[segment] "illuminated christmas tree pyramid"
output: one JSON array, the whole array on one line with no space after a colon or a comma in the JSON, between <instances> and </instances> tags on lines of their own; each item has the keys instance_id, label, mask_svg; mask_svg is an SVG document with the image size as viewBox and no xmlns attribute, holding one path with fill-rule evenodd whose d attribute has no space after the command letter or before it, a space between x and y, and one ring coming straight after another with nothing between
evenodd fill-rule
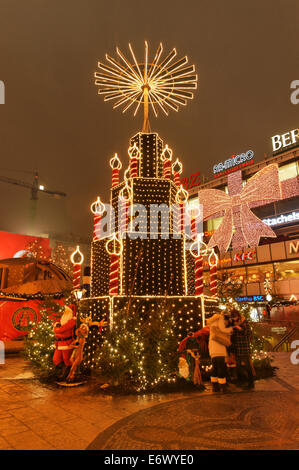
<instances>
[{"instance_id":1,"label":"illuminated christmas tree pyramid","mask_svg":"<svg viewBox=\"0 0 299 470\"><path fill-rule=\"evenodd\" d=\"M94 322L105 318L111 327L117 321L117 313L125 308L130 316L137 308L145 315L154 315L159 301L168 303L174 314L178 340L183 338L189 330L196 331L202 327L206 316L212 312L217 304L216 291L216 271L217 257L212 249L210 254L197 232L196 227L198 214L187 224L187 215L193 215L187 208L188 194L180 184L181 162L172 160L172 150L162 140L157 133L151 132L149 121L149 108L156 117L159 109L167 115L169 108L178 111L180 105L187 105L187 100L193 98L193 90L197 88L197 78L194 67L189 65L187 56L175 61L176 53L175 48L161 61L162 43L158 48L153 61L149 63L147 42L145 45L145 55L143 63L138 63L131 47L132 64L118 48L119 62L106 54L108 64L98 63L100 71L95 73L95 82L105 101L114 100L114 108L122 106L123 112L132 108L135 116L141 104L144 109L143 130L130 139L128 168L124 172L124 180L120 181L121 162L116 154L110 161L112 172L112 185L109 206L103 204L99 198L90 206L94 216L94 228L91 252L91 297L82 302ZM203 295L203 255L210 255L216 259L211 268L212 284L211 296ZM94 350L100 338L95 327L89 336L87 344L87 359L92 363ZM190 233L187 237L187 226Z\"/></svg>"}]
</instances>

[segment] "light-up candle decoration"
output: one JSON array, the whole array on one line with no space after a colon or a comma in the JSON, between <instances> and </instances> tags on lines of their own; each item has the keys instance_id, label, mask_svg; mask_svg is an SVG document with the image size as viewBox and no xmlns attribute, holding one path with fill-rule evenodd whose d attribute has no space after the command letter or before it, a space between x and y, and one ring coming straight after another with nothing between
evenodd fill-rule
<instances>
[{"instance_id":1,"label":"light-up candle decoration","mask_svg":"<svg viewBox=\"0 0 299 470\"><path fill-rule=\"evenodd\" d=\"M171 179L171 175L172 169L171 170L172 151L168 146L167 144L166 144L161 155L161 160L162 160L164 165L163 170L163 174L164 178Z\"/></svg>"},{"instance_id":2,"label":"light-up candle decoration","mask_svg":"<svg viewBox=\"0 0 299 470\"><path fill-rule=\"evenodd\" d=\"M134 145L130 147L129 146L128 152L130 159L130 174L131 178L134 178L138 176L138 161L140 158L140 151L135 142Z\"/></svg>"},{"instance_id":3,"label":"light-up candle decoration","mask_svg":"<svg viewBox=\"0 0 299 470\"><path fill-rule=\"evenodd\" d=\"M180 179L180 175L182 172L182 164L179 160L178 157L175 162L172 165L172 169L174 177L174 182L177 187L180 187L181 184Z\"/></svg>"},{"instance_id":4,"label":"light-up candle decoration","mask_svg":"<svg viewBox=\"0 0 299 470\"><path fill-rule=\"evenodd\" d=\"M72 254L70 258L73 265L73 289L78 289L80 288L81 274L81 266L84 260L84 257L79 248L79 246L77 246L75 251Z\"/></svg>"},{"instance_id":5,"label":"light-up candle decoration","mask_svg":"<svg viewBox=\"0 0 299 470\"><path fill-rule=\"evenodd\" d=\"M212 249L208 259L209 264L210 268L210 291L212 296L217 296L218 279L217 275L217 271L218 257L214 250L215 249Z\"/></svg>"},{"instance_id":6,"label":"light-up candle decoration","mask_svg":"<svg viewBox=\"0 0 299 470\"><path fill-rule=\"evenodd\" d=\"M110 159L110 166L112 169L112 187L114 187L118 185L119 183L119 171L122 167L121 161L119 159L117 153L115 153L113 158Z\"/></svg>"},{"instance_id":7,"label":"light-up candle decoration","mask_svg":"<svg viewBox=\"0 0 299 470\"><path fill-rule=\"evenodd\" d=\"M180 233L183 233L184 231L184 205L187 203L189 195L188 196L188 191L185 190L181 184L179 191L177 193L176 197L176 201L179 205L180 219L179 229Z\"/></svg>"},{"instance_id":8,"label":"light-up candle decoration","mask_svg":"<svg viewBox=\"0 0 299 470\"><path fill-rule=\"evenodd\" d=\"M195 258L195 296L199 296L203 294L203 256L208 253L208 249L206 244L202 240L202 235L197 235L196 240L192 243L190 247L190 251L191 255Z\"/></svg>"},{"instance_id":9,"label":"light-up candle decoration","mask_svg":"<svg viewBox=\"0 0 299 470\"><path fill-rule=\"evenodd\" d=\"M109 296L113 296L118 294L118 290L119 284L118 280L119 276L119 258L123 248L122 242L117 236L115 232L112 238L106 242L106 249L110 257L110 264L109 287Z\"/></svg>"},{"instance_id":10,"label":"light-up candle decoration","mask_svg":"<svg viewBox=\"0 0 299 470\"><path fill-rule=\"evenodd\" d=\"M98 197L96 201L91 204L90 209L94 216L93 237L93 241L95 241L101 238L101 220L102 216L105 211L105 206L100 199L100 197Z\"/></svg>"},{"instance_id":11,"label":"light-up candle decoration","mask_svg":"<svg viewBox=\"0 0 299 470\"><path fill-rule=\"evenodd\" d=\"M124 176L125 185L122 189L119 194L119 198L121 202L120 205L120 218L119 216L120 222L120 227L119 229L121 233L123 233L127 231L128 224L129 218L129 207L133 197L133 192L130 186L129 187L128 173L130 172L130 168L129 168L125 171Z\"/></svg>"},{"instance_id":12,"label":"light-up candle decoration","mask_svg":"<svg viewBox=\"0 0 299 470\"><path fill-rule=\"evenodd\" d=\"M200 215L200 209L199 205L194 206L190 207L188 204L188 208L187 206L186 211L188 215L190 218L190 224L191 238L194 240L196 240L198 234L197 233L197 227L198 219Z\"/></svg>"}]
</instances>

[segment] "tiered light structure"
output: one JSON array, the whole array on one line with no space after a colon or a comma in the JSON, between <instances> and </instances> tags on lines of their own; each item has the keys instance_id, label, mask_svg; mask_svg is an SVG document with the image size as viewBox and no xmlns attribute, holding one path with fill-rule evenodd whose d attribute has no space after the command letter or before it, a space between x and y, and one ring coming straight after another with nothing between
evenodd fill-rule
<instances>
[{"instance_id":1,"label":"tiered light structure","mask_svg":"<svg viewBox=\"0 0 299 470\"><path fill-rule=\"evenodd\" d=\"M100 71L95 73L95 82L105 101L114 101L114 108L120 107L124 112L132 107L135 115L142 104L144 111L143 130L132 137L129 144L129 167L125 170L123 181L113 178L110 201L115 213L115 223L110 222L110 232L105 237L92 241L91 262L91 298L82 300L88 304L89 311L94 321L106 319L117 329L118 314L130 303L131 311L138 311L140 315L155 315L159 302L168 301L175 316L176 332L179 340L190 330L196 331L202 326L204 315L214 311L215 298L202 294L196 295L194 272L195 261L187 246L187 234L184 228L184 216L183 211L188 199L188 192L181 186L180 179L182 165L177 158L172 165L172 150L164 144L158 134L150 131L149 116L150 109L156 117L159 109L168 115L169 108L178 111L179 105L185 105L193 96L192 92L197 86L197 76L194 71L194 66L189 66L187 57L174 61L177 54L175 48L166 57L162 58L163 49L161 43L152 61L149 60L148 46L145 42L144 60L138 62L131 46L129 46L133 61L128 60L121 51L117 49L118 60L106 55L107 64L98 63ZM138 215L138 227L134 227L133 205L143 204L147 213ZM162 207L155 224L150 216L150 209L154 204ZM87 341L88 354L92 366L94 345ZM111 161L112 170L116 163Z\"/></svg>"}]
</instances>

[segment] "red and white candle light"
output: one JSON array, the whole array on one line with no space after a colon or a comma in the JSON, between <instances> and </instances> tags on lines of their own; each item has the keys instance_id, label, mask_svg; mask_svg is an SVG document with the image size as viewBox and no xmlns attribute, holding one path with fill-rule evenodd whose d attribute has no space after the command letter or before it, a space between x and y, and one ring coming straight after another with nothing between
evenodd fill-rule
<instances>
[{"instance_id":1,"label":"red and white candle light","mask_svg":"<svg viewBox=\"0 0 299 470\"><path fill-rule=\"evenodd\" d=\"M93 241L95 241L101 238L101 220L102 216L105 211L105 204L100 200L99 196L96 201L91 204L90 209L94 216L93 233Z\"/></svg>"},{"instance_id":2,"label":"red and white candle light","mask_svg":"<svg viewBox=\"0 0 299 470\"><path fill-rule=\"evenodd\" d=\"M209 264L210 268L210 289L211 295L215 297L217 296L218 280L217 271L218 257L214 250L215 249L212 249L208 259Z\"/></svg>"},{"instance_id":3,"label":"red and white candle light","mask_svg":"<svg viewBox=\"0 0 299 470\"><path fill-rule=\"evenodd\" d=\"M122 167L121 161L119 159L117 153L115 153L113 158L110 159L110 166L112 169L112 187L114 187L118 185L119 183L119 171Z\"/></svg>"},{"instance_id":4,"label":"red and white candle light","mask_svg":"<svg viewBox=\"0 0 299 470\"><path fill-rule=\"evenodd\" d=\"M130 177L133 178L137 177L138 175L138 161L140 158L140 151L135 142L134 145L130 147L129 146L128 152L130 159Z\"/></svg>"},{"instance_id":5,"label":"red and white candle light","mask_svg":"<svg viewBox=\"0 0 299 470\"><path fill-rule=\"evenodd\" d=\"M182 172L182 164L179 160L178 157L175 162L172 165L172 170L174 177L174 181L175 185L179 188L181 184L180 180L180 176Z\"/></svg>"},{"instance_id":6,"label":"red and white candle light","mask_svg":"<svg viewBox=\"0 0 299 470\"><path fill-rule=\"evenodd\" d=\"M171 167L172 154L173 154L172 150L167 146L169 145L166 144L162 152L161 156L161 160L162 160L164 165L163 170L163 177L167 179L171 179L172 168Z\"/></svg>"},{"instance_id":7,"label":"red and white candle light","mask_svg":"<svg viewBox=\"0 0 299 470\"><path fill-rule=\"evenodd\" d=\"M73 289L80 289L81 279L81 267L84 260L84 257L79 248L79 246L77 246L75 251L72 254L70 258L73 265Z\"/></svg>"},{"instance_id":8,"label":"red and white candle light","mask_svg":"<svg viewBox=\"0 0 299 470\"><path fill-rule=\"evenodd\" d=\"M110 263L109 286L109 295L112 296L117 295L119 290L119 259L123 248L122 241L118 238L116 234L114 233L112 238L106 242L106 249L110 257Z\"/></svg>"},{"instance_id":9,"label":"red and white candle light","mask_svg":"<svg viewBox=\"0 0 299 470\"><path fill-rule=\"evenodd\" d=\"M202 235L198 234L193 242L190 247L190 251L191 255L195 258L195 296L199 296L203 295L203 256L207 254L208 250L207 246L202 240Z\"/></svg>"}]
</instances>

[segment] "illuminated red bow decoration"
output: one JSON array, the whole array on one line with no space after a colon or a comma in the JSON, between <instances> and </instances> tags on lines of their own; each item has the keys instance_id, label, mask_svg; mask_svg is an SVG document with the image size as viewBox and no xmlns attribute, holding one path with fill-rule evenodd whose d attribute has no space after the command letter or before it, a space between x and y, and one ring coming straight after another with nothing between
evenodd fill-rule
<instances>
[{"instance_id":1,"label":"illuminated red bow decoration","mask_svg":"<svg viewBox=\"0 0 299 470\"><path fill-rule=\"evenodd\" d=\"M218 245L220 251L227 251L232 240L233 248L240 248L250 246L257 246L261 237L276 237L275 232L267 225L254 215L248 205L259 202L266 204L281 199L281 188L280 188L278 167L275 163L265 167L248 180L247 183L239 194L230 196L223 191L211 189L199 191L199 201L203 208L203 213L204 221L224 211L224 216L223 220L209 241L208 246L210 248Z\"/></svg>"}]
</instances>

